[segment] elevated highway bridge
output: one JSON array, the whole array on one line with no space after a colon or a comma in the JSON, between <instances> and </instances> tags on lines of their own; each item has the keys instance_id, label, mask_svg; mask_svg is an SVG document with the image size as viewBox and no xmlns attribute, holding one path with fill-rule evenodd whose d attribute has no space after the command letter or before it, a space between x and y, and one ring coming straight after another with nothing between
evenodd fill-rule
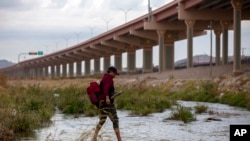
<instances>
[{"instance_id":1,"label":"elevated highway bridge","mask_svg":"<svg viewBox=\"0 0 250 141\"><path fill-rule=\"evenodd\" d=\"M207 30L213 30L216 37L216 65L224 65L228 64L228 30L234 30L233 72L236 74L241 73L241 20L250 20L250 0L175 0L148 14L144 15L90 39L65 49L40 57L20 62L13 66L1 69L0 72L5 74L10 77L19 77L23 78L36 77L49 77L53 78L60 77L82 76L82 62L85 62L84 70L85 74L83 75L90 75L90 60L94 59L94 73L100 73L100 58L103 57L104 63L104 68L110 67L110 56L114 55L115 66L120 72L122 69L122 53L127 52L127 73L132 73L136 71L135 58L135 51L138 49L143 49L143 72L153 72L153 62L152 47L158 45L159 47L159 72L163 72L174 69L174 43L177 41L186 39L187 57L187 69L192 68L193 66L193 37L205 35ZM74 75L74 67L76 73ZM222 51L222 56L220 55Z\"/></svg>"}]
</instances>

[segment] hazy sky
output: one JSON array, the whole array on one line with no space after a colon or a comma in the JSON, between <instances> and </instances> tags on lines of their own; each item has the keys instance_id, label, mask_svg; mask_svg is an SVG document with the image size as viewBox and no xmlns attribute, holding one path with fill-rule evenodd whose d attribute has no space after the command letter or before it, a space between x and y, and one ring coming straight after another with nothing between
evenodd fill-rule
<instances>
[{"instance_id":1,"label":"hazy sky","mask_svg":"<svg viewBox=\"0 0 250 141\"><path fill-rule=\"evenodd\" d=\"M45 54L51 53L65 48L86 40L101 33L125 23L125 20L129 21L134 19L147 13L147 8L148 0L0 0L0 59L5 59L17 63L19 54L34 51L44 51ZM210 50L210 35L199 37L194 39L194 55L199 54L209 54ZM250 36L250 22L244 22L242 25L242 47L247 48L245 54L250 55L250 48L249 44ZM186 58L186 41L175 42L175 60ZM151 6L153 10L170 2L172 0L151 0ZM229 33L229 55L233 54L232 43L233 45L232 39L233 35L231 31ZM153 63L158 65L158 56L157 58L158 48L154 46L154 56ZM140 49L137 53L137 66L141 66L142 53ZM20 60L21 61L39 56L21 55ZM128 17L125 19L125 14Z\"/></svg>"}]
</instances>

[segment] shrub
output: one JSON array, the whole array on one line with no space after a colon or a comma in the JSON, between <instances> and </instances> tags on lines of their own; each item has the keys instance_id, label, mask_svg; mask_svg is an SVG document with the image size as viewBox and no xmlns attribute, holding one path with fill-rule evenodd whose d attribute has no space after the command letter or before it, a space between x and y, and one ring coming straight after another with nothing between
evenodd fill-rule
<instances>
[{"instance_id":1,"label":"shrub","mask_svg":"<svg viewBox=\"0 0 250 141\"><path fill-rule=\"evenodd\" d=\"M17 132L29 132L44 125L48 123L50 123L50 119L54 113L54 101L53 96L49 90L45 88L41 88L34 85L26 87L19 86L13 87L9 87L5 94L0 94L1 96L0 103L0 124L4 129L8 130L12 130L16 133ZM34 91L33 93L31 92Z\"/></svg>"},{"instance_id":2,"label":"shrub","mask_svg":"<svg viewBox=\"0 0 250 141\"><path fill-rule=\"evenodd\" d=\"M88 96L84 90L84 88L79 88L75 86L68 86L70 87L61 88L57 88L59 89L55 90L55 93L59 93L59 96L57 102L58 108L64 112L62 113L71 114L85 114L88 116L93 116L97 114L95 107L91 104L88 98Z\"/></svg>"},{"instance_id":3,"label":"shrub","mask_svg":"<svg viewBox=\"0 0 250 141\"><path fill-rule=\"evenodd\" d=\"M196 120L195 116L191 111L191 110L187 108L180 105L177 105L176 109L172 109L172 112L170 117L166 119L176 120L180 120L184 122L184 123L188 123L189 122L194 121Z\"/></svg>"},{"instance_id":4,"label":"shrub","mask_svg":"<svg viewBox=\"0 0 250 141\"><path fill-rule=\"evenodd\" d=\"M220 103L229 104L227 105L242 107L247 107L245 108L250 109L250 107L248 107L250 104L250 96L245 92L235 93L237 92L229 92L225 93L222 97L221 95L220 102Z\"/></svg>"},{"instance_id":5,"label":"shrub","mask_svg":"<svg viewBox=\"0 0 250 141\"><path fill-rule=\"evenodd\" d=\"M201 82L189 81L187 81L179 91L173 92L170 94L176 99L177 99L189 101L195 101L212 102L218 102L218 91L217 84L214 83L210 81Z\"/></svg>"},{"instance_id":6,"label":"shrub","mask_svg":"<svg viewBox=\"0 0 250 141\"><path fill-rule=\"evenodd\" d=\"M168 96L166 92L161 91L161 89L154 88L150 89L148 89L141 87L140 88L134 87L135 88L129 87L128 87L119 88L122 90L122 95L117 98L116 101L117 108L122 109L131 110L132 115L133 114L145 116L151 113L157 112L161 112L170 107L171 105L171 101Z\"/></svg>"},{"instance_id":7,"label":"shrub","mask_svg":"<svg viewBox=\"0 0 250 141\"><path fill-rule=\"evenodd\" d=\"M193 108L195 108L195 113L200 113L198 114L202 113L207 112L208 107L204 105L197 105Z\"/></svg>"}]
</instances>

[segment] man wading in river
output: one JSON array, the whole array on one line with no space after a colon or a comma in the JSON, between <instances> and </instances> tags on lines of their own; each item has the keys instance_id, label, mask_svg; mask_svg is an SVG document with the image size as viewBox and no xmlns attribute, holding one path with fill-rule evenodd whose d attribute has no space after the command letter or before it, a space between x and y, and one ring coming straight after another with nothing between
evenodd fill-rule
<instances>
[{"instance_id":1,"label":"man wading in river","mask_svg":"<svg viewBox=\"0 0 250 141\"><path fill-rule=\"evenodd\" d=\"M96 127L94 135L92 139L92 141L97 141L97 137L100 130L108 117L109 117L113 124L113 127L118 141L122 141L121 138L119 128L119 122L115 105L114 104L114 99L110 97L112 97L114 95L115 91L113 79L117 75L119 75L116 68L114 67L109 67L107 71L108 72L104 74L102 79L101 82L100 86L104 95L105 95L105 101L101 101L99 105L99 109L100 113L99 118L99 122Z\"/></svg>"}]
</instances>

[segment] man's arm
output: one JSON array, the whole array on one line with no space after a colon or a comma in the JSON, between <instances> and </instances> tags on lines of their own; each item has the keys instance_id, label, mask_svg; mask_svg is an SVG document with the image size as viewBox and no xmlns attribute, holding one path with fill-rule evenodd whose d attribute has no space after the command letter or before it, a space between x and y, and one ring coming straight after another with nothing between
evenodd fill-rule
<instances>
[{"instance_id":1,"label":"man's arm","mask_svg":"<svg viewBox=\"0 0 250 141\"><path fill-rule=\"evenodd\" d=\"M110 104L109 94L109 90L112 85L113 81L112 83L112 80L108 79L106 79L102 82L103 88L103 94L105 95L106 99L106 104Z\"/></svg>"}]
</instances>

